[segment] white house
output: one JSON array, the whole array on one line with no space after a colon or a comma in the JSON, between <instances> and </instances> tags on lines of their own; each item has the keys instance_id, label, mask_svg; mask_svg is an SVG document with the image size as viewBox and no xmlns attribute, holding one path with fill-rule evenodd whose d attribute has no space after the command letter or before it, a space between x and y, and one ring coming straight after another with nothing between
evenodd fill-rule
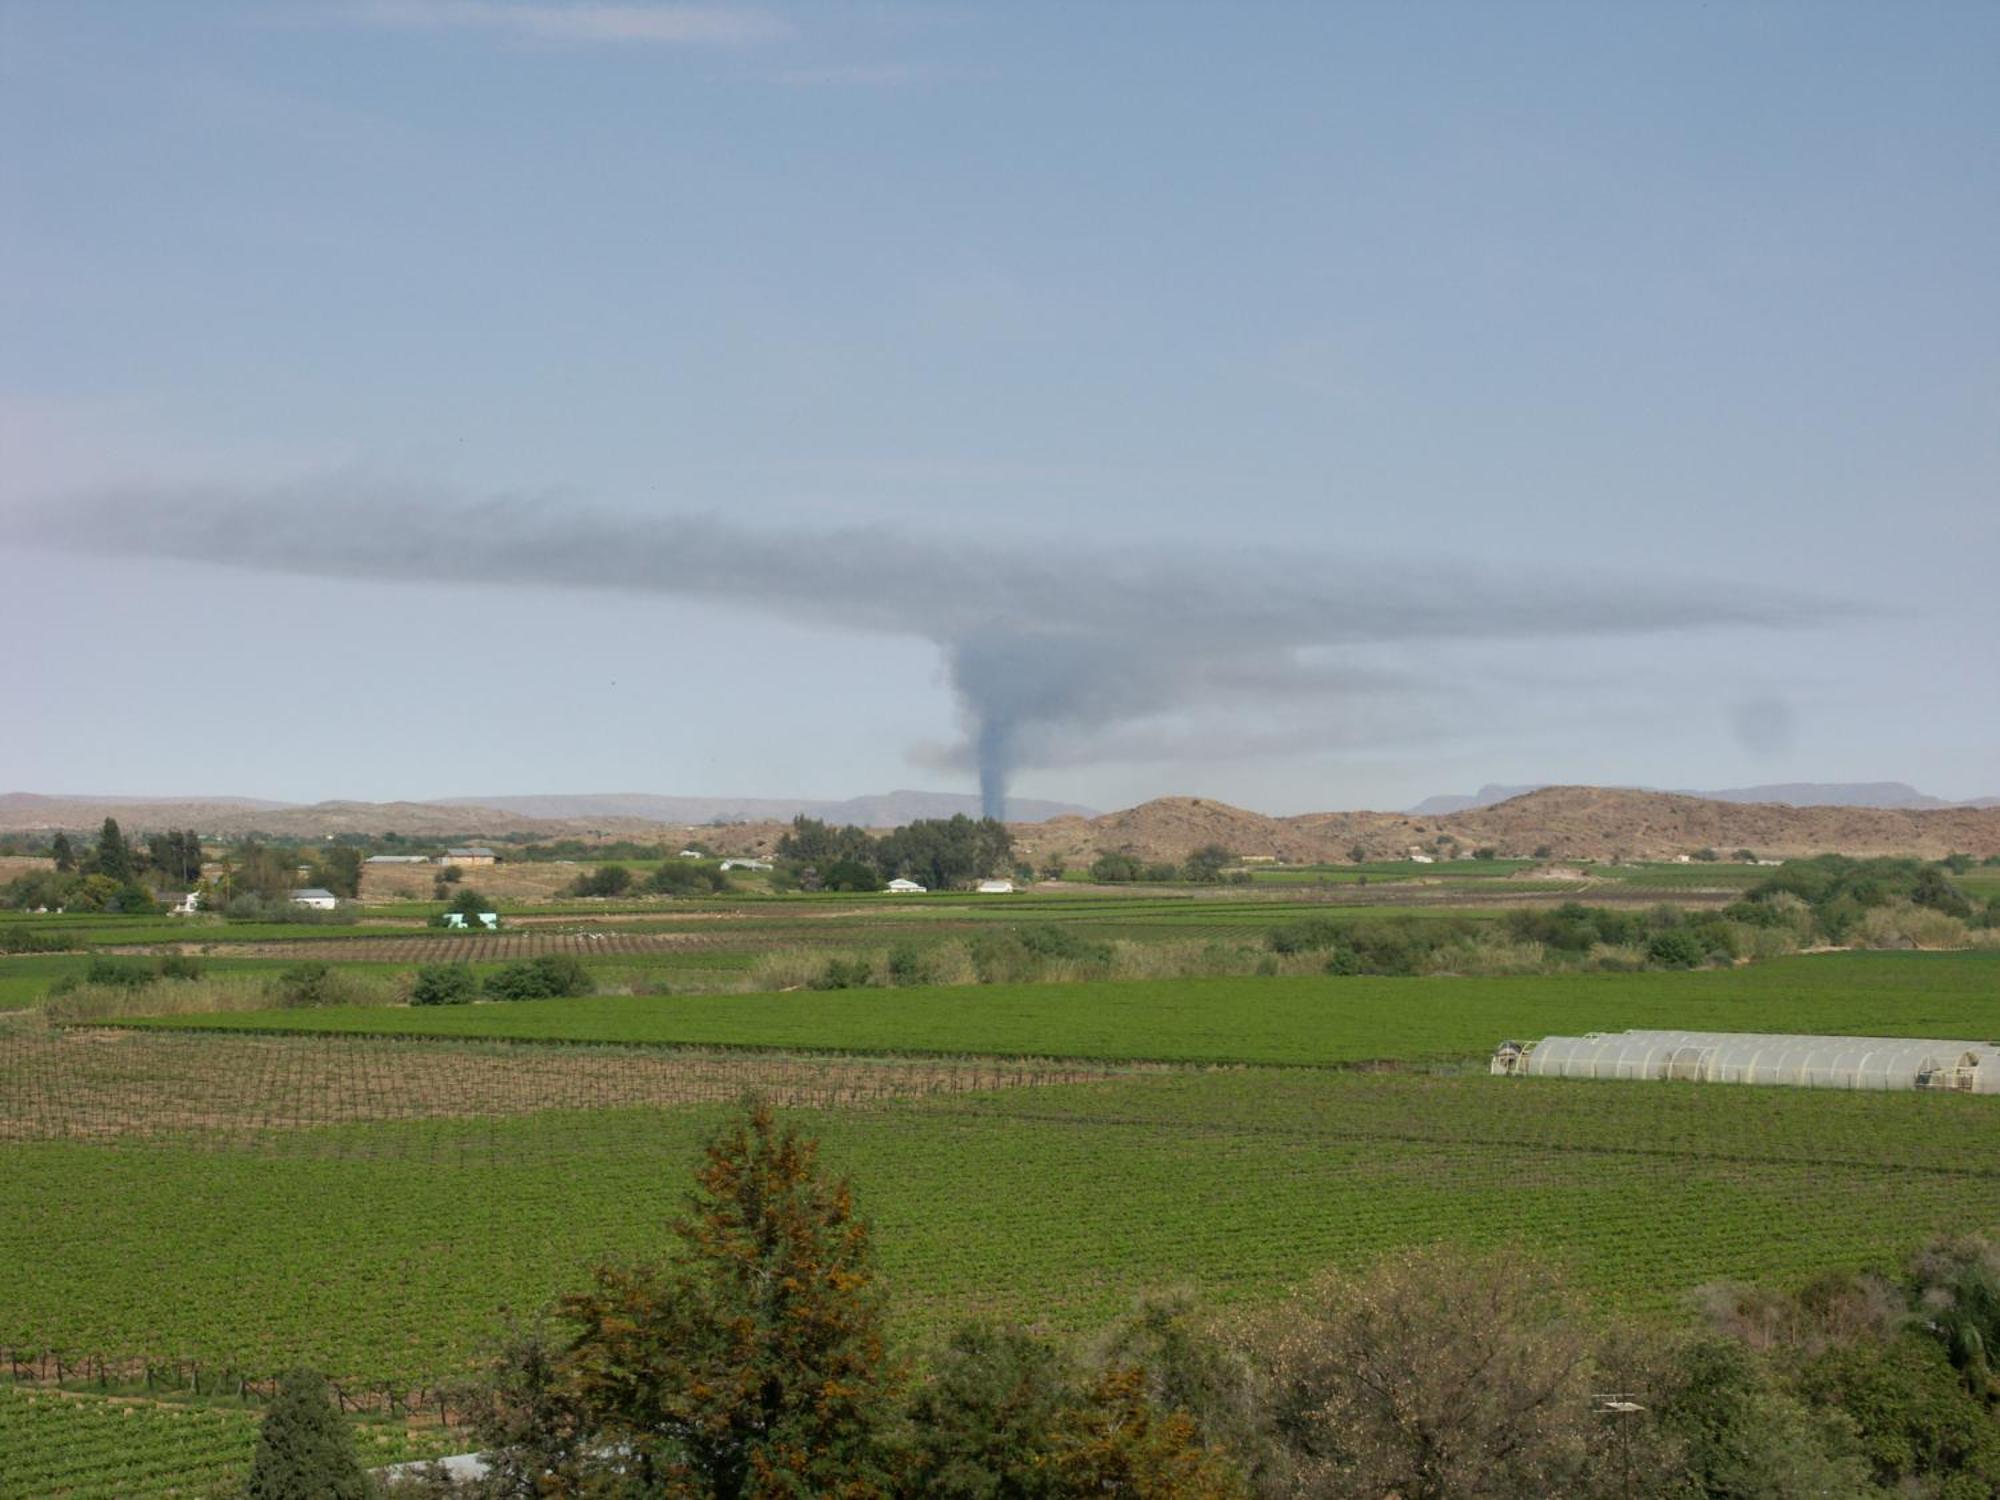
<instances>
[{"instance_id":1,"label":"white house","mask_svg":"<svg viewBox=\"0 0 2000 1500\"><path fill-rule=\"evenodd\" d=\"M689 848L685 848L678 852L678 857L684 859L699 859L703 857L700 851Z\"/></svg>"},{"instance_id":2,"label":"white house","mask_svg":"<svg viewBox=\"0 0 2000 1500\"><path fill-rule=\"evenodd\" d=\"M722 860L719 867L723 871L742 869L754 871L770 871L774 868L771 860L749 857Z\"/></svg>"},{"instance_id":3,"label":"white house","mask_svg":"<svg viewBox=\"0 0 2000 1500\"><path fill-rule=\"evenodd\" d=\"M190 892L176 898L173 904L168 909L170 915L193 915L199 913L199 892Z\"/></svg>"},{"instance_id":4,"label":"white house","mask_svg":"<svg viewBox=\"0 0 2000 1500\"><path fill-rule=\"evenodd\" d=\"M484 912L475 914L473 922L469 922L465 913L459 912L449 912L444 914L444 925L450 930L470 930L474 925L489 930L498 930L499 924L498 913Z\"/></svg>"},{"instance_id":5,"label":"white house","mask_svg":"<svg viewBox=\"0 0 2000 1500\"><path fill-rule=\"evenodd\" d=\"M910 879L899 877L888 882L886 888L889 892L898 893L925 893L928 888Z\"/></svg>"},{"instance_id":6,"label":"white house","mask_svg":"<svg viewBox=\"0 0 2000 1500\"><path fill-rule=\"evenodd\" d=\"M1430 864L1435 862L1432 855L1418 851L1412 851L1409 856L1409 862L1421 864Z\"/></svg>"},{"instance_id":7,"label":"white house","mask_svg":"<svg viewBox=\"0 0 2000 1500\"><path fill-rule=\"evenodd\" d=\"M1016 890L1013 881L1009 879L990 879L980 881L976 888L978 893L989 894L999 894L1012 893Z\"/></svg>"},{"instance_id":8,"label":"white house","mask_svg":"<svg viewBox=\"0 0 2000 1500\"><path fill-rule=\"evenodd\" d=\"M334 910L338 904L338 898L331 892L322 888L293 889L290 893L290 903L317 910Z\"/></svg>"}]
</instances>

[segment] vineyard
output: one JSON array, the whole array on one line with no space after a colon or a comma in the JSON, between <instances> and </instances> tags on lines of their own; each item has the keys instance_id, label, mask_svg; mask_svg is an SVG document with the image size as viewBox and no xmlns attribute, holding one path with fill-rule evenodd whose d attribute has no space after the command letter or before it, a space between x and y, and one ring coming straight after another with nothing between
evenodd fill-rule
<instances>
[{"instance_id":1,"label":"vineyard","mask_svg":"<svg viewBox=\"0 0 2000 1500\"><path fill-rule=\"evenodd\" d=\"M2000 953L1980 953L1814 955L1716 971L1497 977L1200 979L662 998L615 996L460 1007L284 1010L173 1018L160 1024L223 1030L337 1032L474 1038L765 1047L881 1054L1013 1054L1187 1062L1304 1063L1458 1059L1487 1055L1501 1039L1639 1026L1979 1037L2000 1032Z\"/></svg>"},{"instance_id":2,"label":"vineyard","mask_svg":"<svg viewBox=\"0 0 2000 1500\"><path fill-rule=\"evenodd\" d=\"M842 1056L807 1058L670 1048L554 1047L501 1043L386 1042L335 1036L206 1036L72 1027L65 1030L0 1030L0 1140L87 1140L111 1143L162 1137L201 1147L408 1149L426 1138L405 1133L374 1140L356 1132L320 1131L316 1127L733 1102L753 1090L786 1107L854 1108L898 1099L1089 1081L1110 1076L1101 1066L1010 1058L916 1061ZM446 1138L462 1154L474 1139L461 1130Z\"/></svg>"},{"instance_id":3,"label":"vineyard","mask_svg":"<svg viewBox=\"0 0 2000 1500\"><path fill-rule=\"evenodd\" d=\"M258 1413L241 1406L193 1406L147 1399L0 1387L0 1500L165 1500L169 1497L212 1497L240 1486L256 1441ZM436 1455L438 1433L417 1437L391 1423L362 1427L357 1443L371 1465Z\"/></svg>"},{"instance_id":4,"label":"vineyard","mask_svg":"<svg viewBox=\"0 0 2000 1500\"><path fill-rule=\"evenodd\" d=\"M1438 1239L1531 1242L1616 1307L1663 1310L1697 1285L1723 1277L1795 1282L1822 1268L1893 1260L1934 1232L2000 1226L2000 1110L1970 1098L1548 1083L1446 1075L1226 1069L798 1110L874 1219L899 1323L917 1335L977 1311L1086 1329L1148 1286L1189 1283L1214 1300L1264 1297L1327 1263L1356 1264L1393 1247ZM598 1257L660 1251L679 1185L717 1105L322 1127L332 1148L264 1155L133 1140L116 1149L64 1140L13 1143L0 1224L0 1343L31 1362L58 1350L71 1365L125 1373L172 1362L262 1375L302 1357L359 1386L407 1392L464 1370L504 1306L535 1308ZM453 1151L454 1131L480 1147Z\"/></svg>"}]
</instances>

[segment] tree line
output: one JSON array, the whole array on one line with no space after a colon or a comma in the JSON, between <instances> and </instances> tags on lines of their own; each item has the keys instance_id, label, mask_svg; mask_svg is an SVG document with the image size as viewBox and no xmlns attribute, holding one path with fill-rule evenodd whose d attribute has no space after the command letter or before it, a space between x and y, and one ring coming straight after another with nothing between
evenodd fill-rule
<instances>
[{"instance_id":1,"label":"tree line","mask_svg":"<svg viewBox=\"0 0 2000 1500\"><path fill-rule=\"evenodd\" d=\"M989 817L976 820L960 814L947 819L922 819L878 835L854 825L838 827L800 815L779 841L775 853L804 887L838 890L880 890L889 879L907 878L932 890L958 889L976 881L1009 873L1013 867L1013 838L1003 822Z\"/></svg>"}]
</instances>

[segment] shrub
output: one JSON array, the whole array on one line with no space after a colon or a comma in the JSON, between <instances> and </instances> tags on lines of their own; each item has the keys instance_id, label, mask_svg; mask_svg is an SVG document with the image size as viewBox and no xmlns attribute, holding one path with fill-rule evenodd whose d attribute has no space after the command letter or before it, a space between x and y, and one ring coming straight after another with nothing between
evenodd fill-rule
<instances>
[{"instance_id":1,"label":"shrub","mask_svg":"<svg viewBox=\"0 0 2000 1500\"><path fill-rule=\"evenodd\" d=\"M1143 867L1137 859L1125 854L1108 853L1098 857L1089 867L1089 874L1092 881L1099 883L1126 883L1141 880L1144 875Z\"/></svg>"},{"instance_id":2,"label":"shrub","mask_svg":"<svg viewBox=\"0 0 2000 1500\"><path fill-rule=\"evenodd\" d=\"M103 957L93 957L82 975L82 982L91 985L136 989L151 984L158 976L153 967L140 961Z\"/></svg>"},{"instance_id":3,"label":"shrub","mask_svg":"<svg viewBox=\"0 0 2000 1500\"><path fill-rule=\"evenodd\" d=\"M332 965L322 961L307 961L289 967L278 975L271 988L280 1006L291 1008L314 1007L340 1003L344 986Z\"/></svg>"},{"instance_id":4,"label":"shrub","mask_svg":"<svg viewBox=\"0 0 2000 1500\"><path fill-rule=\"evenodd\" d=\"M426 965L417 968L410 995L410 1004L423 1006L463 1004L472 1001L479 988L478 981L469 965L461 962Z\"/></svg>"},{"instance_id":5,"label":"shrub","mask_svg":"<svg viewBox=\"0 0 2000 1500\"><path fill-rule=\"evenodd\" d=\"M646 886L652 893L680 896L691 896L718 893L729 890L729 882L718 867L678 859L663 863L655 869Z\"/></svg>"},{"instance_id":6,"label":"shrub","mask_svg":"<svg viewBox=\"0 0 2000 1500\"><path fill-rule=\"evenodd\" d=\"M191 981L201 978L202 966L196 958L182 954L162 956L157 965L157 976L162 980Z\"/></svg>"},{"instance_id":7,"label":"shrub","mask_svg":"<svg viewBox=\"0 0 2000 1500\"><path fill-rule=\"evenodd\" d=\"M614 863L602 865L577 877L570 887L570 894L581 897L596 898L612 898L627 894L633 885L633 877L629 867Z\"/></svg>"},{"instance_id":8,"label":"shrub","mask_svg":"<svg viewBox=\"0 0 2000 1500\"><path fill-rule=\"evenodd\" d=\"M892 946L887 955L886 968L889 984L900 987L922 986L933 982L934 966L927 955L913 943L904 942Z\"/></svg>"},{"instance_id":9,"label":"shrub","mask_svg":"<svg viewBox=\"0 0 2000 1500\"><path fill-rule=\"evenodd\" d=\"M808 987L815 990L838 990L868 987L873 981L873 965L865 958L836 958L828 961L824 968L809 983Z\"/></svg>"},{"instance_id":10,"label":"shrub","mask_svg":"<svg viewBox=\"0 0 2000 1500\"><path fill-rule=\"evenodd\" d=\"M590 993L594 986L589 971L581 961L572 955L546 955L530 960L509 964L486 977L482 988L490 998L509 1001L568 997Z\"/></svg>"},{"instance_id":11,"label":"shrub","mask_svg":"<svg viewBox=\"0 0 2000 1500\"><path fill-rule=\"evenodd\" d=\"M1040 958L1108 966L1112 958L1112 946L1107 942L1083 939L1070 929L1049 924L1015 928L1015 934L1023 947Z\"/></svg>"},{"instance_id":12,"label":"shrub","mask_svg":"<svg viewBox=\"0 0 2000 1500\"><path fill-rule=\"evenodd\" d=\"M1647 961L1654 966L1671 969L1690 969L1704 965L1708 953L1694 934L1685 929L1676 928L1657 933L1646 946Z\"/></svg>"}]
</instances>

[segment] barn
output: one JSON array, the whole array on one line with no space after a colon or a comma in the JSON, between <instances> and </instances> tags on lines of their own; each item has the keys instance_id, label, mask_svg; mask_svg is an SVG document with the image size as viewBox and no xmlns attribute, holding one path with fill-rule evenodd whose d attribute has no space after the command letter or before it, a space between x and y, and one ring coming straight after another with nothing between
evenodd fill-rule
<instances>
[{"instance_id":1,"label":"barn","mask_svg":"<svg viewBox=\"0 0 2000 1500\"><path fill-rule=\"evenodd\" d=\"M1491 1072L1501 1076L1779 1085L1856 1090L1941 1090L2000 1095L2000 1041L1649 1030L1548 1037L1537 1043L1503 1042L1492 1058Z\"/></svg>"},{"instance_id":2,"label":"barn","mask_svg":"<svg viewBox=\"0 0 2000 1500\"><path fill-rule=\"evenodd\" d=\"M497 856L491 848L474 846L475 847L447 848L443 857L445 863L463 866L479 866L492 865L497 862Z\"/></svg>"}]
</instances>

